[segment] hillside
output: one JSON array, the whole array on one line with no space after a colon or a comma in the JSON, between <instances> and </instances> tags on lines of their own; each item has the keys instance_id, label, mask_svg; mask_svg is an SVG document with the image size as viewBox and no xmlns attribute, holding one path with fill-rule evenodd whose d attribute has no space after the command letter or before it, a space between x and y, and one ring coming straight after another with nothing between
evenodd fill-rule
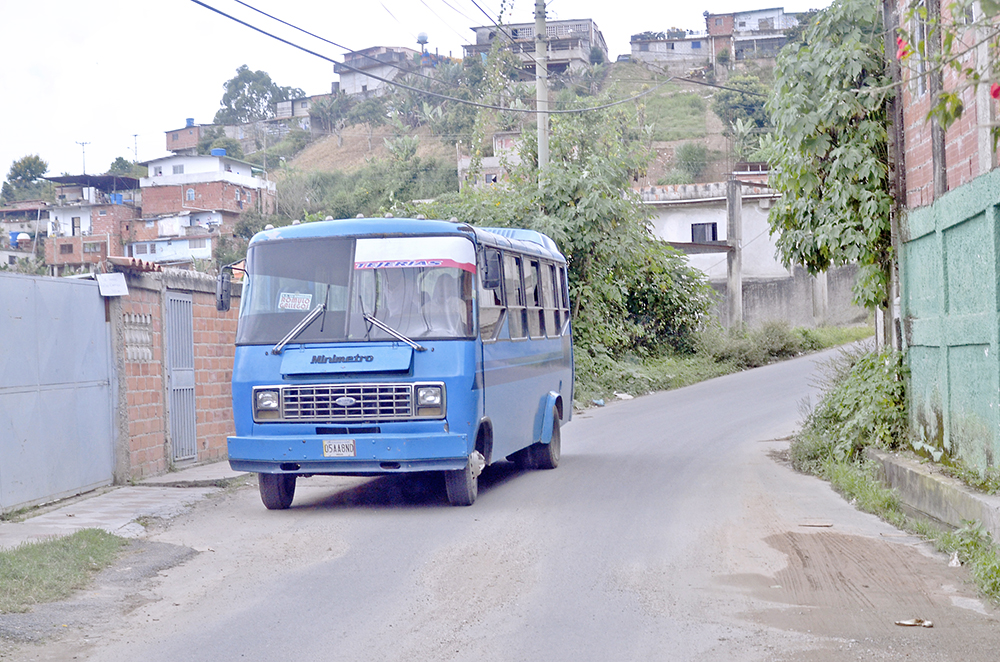
<instances>
[{"instance_id":1,"label":"hillside","mask_svg":"<svg viewBox=\"0 0 1000 662\"><path fill-rule=\"evenodd\" d=\"M360 168L373 159L389 159L389 153L384 144L384 139L394 137L391 127L380 127L374 132L372 140L372 151L368 150L367 132L362 125L345 128L343 135L343 146L338 147L337 135L329 135L313 142L289 161L289 166L301 171L352 172ZM416 155L422 159L435 159L452 162L456 159L455 148L432 135L428 127L422 125L409 134L420 137Z\"/></svg>"},{"instance_id":2,"label":"hillside","mask_svg":"<svg viewBox=\"0 0 1000 662\"><path fill-rule=\"evenodd\" d=\"M728 140L722 135L723 127L719 118L710 110L713 88L682 81L671 81L637 101L626 104L631 112L642 112L642 124L652 126L652 146L656 154L647 174L636 184L645 186L653 185L674 168L674 153L677 148L687 142L703 144L708 150L710 160L698 181L717 181L725 179L731 168ZM383 139L393 137L393 130L389 126L379 127L374 133L370 152L366 131L362 125L345 128L342 147L338 147L336 136L332 134L311 143L288 162L291 167L301 172L354 172L373 160L389 158ZM664 78L635 63L613 63L601 87L617 98L638 94ZM421 126L410 133L420 137L417 154L422 160L435 159L443 163L455 162L457 154L455 146L433 135L427 126Z\"/></svg>"}]
</instances>

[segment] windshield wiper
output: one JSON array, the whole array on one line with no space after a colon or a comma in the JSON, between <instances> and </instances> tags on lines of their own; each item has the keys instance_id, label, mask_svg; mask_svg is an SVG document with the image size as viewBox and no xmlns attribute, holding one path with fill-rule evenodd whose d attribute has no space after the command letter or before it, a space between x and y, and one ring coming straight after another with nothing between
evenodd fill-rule
<instances>
[{"instance_id":1,"label":"windshield wiper","mask_svg":"<svg viewBox=\"0 0 1000 662\"><path fill-rule=\"evenodd\" d=\"M407 344L417 351L427 351L427 348L419 344L393 329L373 316L365 313L362 313L364 319L397 339Z\"/></svg>"},{"instance_id":2,"label":"windshield wiper","mask_svg":"<svg viewBox=\"0 0 1000 662\"><path fill-rule=\"evenodd\" d=\"M306 315L295 327L290 330L287 335L273 347L270 353L274 355L280 354L285 345L292 341L296 337L313 321L326 310L326 306L325 302L320 304Z\"/></svg>"}]
</instances>

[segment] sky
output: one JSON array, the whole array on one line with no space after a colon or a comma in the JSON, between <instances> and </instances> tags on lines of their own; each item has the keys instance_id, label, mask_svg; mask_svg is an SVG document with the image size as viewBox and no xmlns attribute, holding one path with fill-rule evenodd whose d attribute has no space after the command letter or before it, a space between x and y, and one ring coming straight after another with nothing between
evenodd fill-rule
<instances>
[{"instance_id":1,"label":"sky","mask_svg":"<svg viewBox=\"0 0 1000 662\"><path fill-rule=\"evenodd\" d=\"M0 179L5 179L12 162L35 153L49 164L49 176L104 173L116 157L143 162L167 155L165 132L183 127L188 117L200 124L210 124L220 104L224 84L241 65L267 72L277 85L301 88L307 95L326 94L337 79L331 62L255 32L191 0L90 0L0 1ZM533 0L362 0L354 2L291 0L199 0L208 5L340 62L345 51L377 46L404 46L417 49L417 34L427 33L429 51L461 57L462 45L473 42L471 27L489 25L503 9L505 23L534 22ZM722 13L783 6L787 13L828 5L830 0L779 1L709 0L702 4L624 0L626 6L593 0L548 0L547 13L550 20L593 18L606 39L611 59L628 52L631 34L672 29L705 30L703 12ZM247 5L342 46L337 48L267 18Z\"/></svg>"}]
</instances>

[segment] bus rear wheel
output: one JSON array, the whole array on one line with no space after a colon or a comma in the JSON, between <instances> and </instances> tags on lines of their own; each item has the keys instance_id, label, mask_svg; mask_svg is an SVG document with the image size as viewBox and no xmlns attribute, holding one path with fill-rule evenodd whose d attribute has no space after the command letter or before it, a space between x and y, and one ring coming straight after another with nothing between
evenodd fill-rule
<instances>
[{"instance_id":1,"label":"bus rear wheel","mask_svg":"<svg viewBox=\"0 0 1000 662\"><path fill-rule=\"evenodd\" d=\"M265 507L270 510L277 510L289 508L293 500L296 482L296 474L273 474L259 473L258 478L260 496Z\"/></svg>"},{"instance_id":2,"label":"bus rear wheel","mask_svg":"<svg viewBox=\"0 0 1000 662\"><path fill-rule=\"evenodd\" d=\"M553 424L551 438L548 444L536 443L527 449L531 455L531 463L535 469L548 470L557 468L561 455L561 437L559 416L557 408L553 408L552 415Z\"/></svg>"}]
</instances>

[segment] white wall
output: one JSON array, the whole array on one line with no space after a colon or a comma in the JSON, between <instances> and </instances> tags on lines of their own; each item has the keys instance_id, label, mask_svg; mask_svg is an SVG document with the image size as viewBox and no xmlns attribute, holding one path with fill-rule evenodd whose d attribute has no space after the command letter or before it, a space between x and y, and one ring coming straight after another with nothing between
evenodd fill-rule
<instances>
[{"instance_id":1,"label":"white wall","mask_svg":"<svg viewBox=\"0 0 1000 662\"><path fill-rule=\"evenodd\" d=\"M73 206L62 207L54 206L50 210L50 220L47 229L49 236L57 236L61 234L65 236L72 236L72 217L80 217L80 227L81 233L89 234L92 230L91 207Z\"/></svg>"},{"instance_id":2,"label":"white wall","mask_svg":"<svg viewBox=\"0 0 1000 662\"><path fill-rule=\"evenodd\" d=\"M776 242L770 235L767 219L771 198L744 198L742 210L742 266L743 278L789 277L792 273L782 265L776 256ZM726 199L716 199L711 201L677 204L654 204L654 215L651 221L653 235L670 242L690 243L692 239L691 226L697 223L717 223L717 241L726 241L728 234ZM713 280L724 280L727 275L727 265L726 252L688 255L689 263L705 273Z\"/></svg>"},{"instance_id":3,"label":"white wall","mask_svg":"<svg viewBox=\"0 0 1000 662\"><path fill-rule=\"evenodd\" d=\"M149 176L140 180L140 188L161 185L178 185L216 181L225 181L252 188L266 188L265 181L253 176L250 164L225 157L205 156L188 156L176 155L148 162ZM183 173L174 174L174 166L182 167Z\"/></svg>"}]
</instances>

